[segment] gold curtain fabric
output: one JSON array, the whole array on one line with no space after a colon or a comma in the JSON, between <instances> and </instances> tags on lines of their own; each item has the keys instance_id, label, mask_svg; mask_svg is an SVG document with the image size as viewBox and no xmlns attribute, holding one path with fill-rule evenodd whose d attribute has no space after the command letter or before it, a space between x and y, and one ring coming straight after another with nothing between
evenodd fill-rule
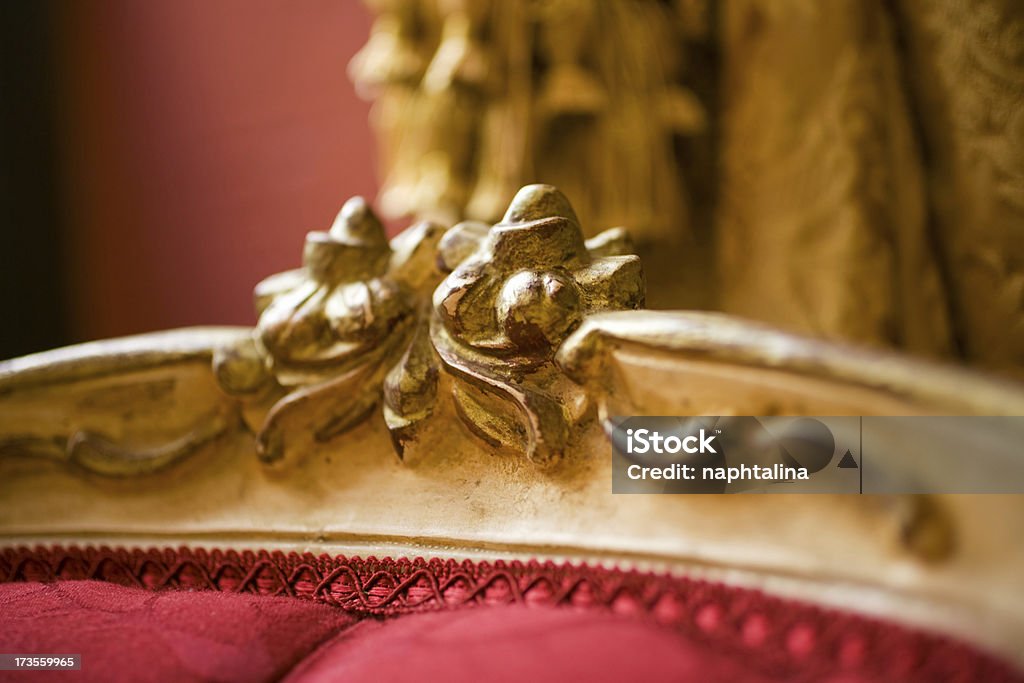
<instances>
[{"instance_id":1,"label":"gold curtain fabric","mask_svg":"<svg viewBox=\"0 0 1024 683\"><path fill-rule=\"evenodd\" d=\"M1024 3L1014 0L836 0L825 3L800 0L728 0L721 16L722 81L721 192L716 223L721 303L726 310L824 336L890 345L932 355L958 355L985 365L1012 369L1024 366L1024 147Z\"/></svg>"}]
</instances>

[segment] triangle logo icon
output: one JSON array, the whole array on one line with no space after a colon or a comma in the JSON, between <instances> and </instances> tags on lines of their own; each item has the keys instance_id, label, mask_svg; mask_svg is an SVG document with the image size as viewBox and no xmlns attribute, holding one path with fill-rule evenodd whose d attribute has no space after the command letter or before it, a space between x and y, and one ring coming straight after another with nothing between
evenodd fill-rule
<instances>
[{"instance_id":1,"label":"triangle logo icon","mask_svg":"<svg viewBox=\"0 0 1024 683\"><path fill-rule=\"evenodd\" d=\"M851 451L848 449L843 456L837 466L838 468L851 469L855 469L859 467L855 459L852 455Z\"/></svg>"}]
</instances>

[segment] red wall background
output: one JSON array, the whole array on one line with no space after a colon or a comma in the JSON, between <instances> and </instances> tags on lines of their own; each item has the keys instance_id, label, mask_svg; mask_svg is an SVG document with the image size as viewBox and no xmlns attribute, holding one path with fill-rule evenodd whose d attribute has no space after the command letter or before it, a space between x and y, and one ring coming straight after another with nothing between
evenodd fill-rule
<instances>
[{"instance_id":1,"label":"red wall background","mask_svg":"<svg viewBox=\"0 0 1024 683\"><path fill-rule=\"evenodd\" d=\"M67 3L57 21L65 202L68 231L64 266L69 274L72 333L77 341L194 324L252 324L252 291L255 282L270 274L299 265L305 232L328 227L344 199L353 194L375 195L374 143L367 123L368 105L357 98L345 72L348 61L366 40L371 19L360 2L333 0L107 0L101 3Z\"/></svg>"}]
</instances>

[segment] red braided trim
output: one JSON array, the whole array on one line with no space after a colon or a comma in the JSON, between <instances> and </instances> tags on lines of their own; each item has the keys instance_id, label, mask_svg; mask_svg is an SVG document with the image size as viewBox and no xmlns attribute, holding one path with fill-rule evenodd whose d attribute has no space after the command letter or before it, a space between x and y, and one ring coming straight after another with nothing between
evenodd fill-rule
<instances>
[{"instance_id":1,"label":"red braided trim","mask_svg":"<svg viewBox=\"0 0 1024 683\"><path fill-rule=\"evenodd\" d=\"M176 549L46 548L6 548L0 551L0 581L100 580L150 589L214 590L290 596L327 602L351 612L373 615L394 615L475 605L524 604L596 609L645 618L678 630L712 648L742 656L752 667L785 675L813 678L842 670L882 679L932 681L1024 681L1024 676L963 642L851 614L768 596L757 591L660 574L538 562L480 562L447 560L352 558L296 553Z\"/></svg>"}]
</instances>

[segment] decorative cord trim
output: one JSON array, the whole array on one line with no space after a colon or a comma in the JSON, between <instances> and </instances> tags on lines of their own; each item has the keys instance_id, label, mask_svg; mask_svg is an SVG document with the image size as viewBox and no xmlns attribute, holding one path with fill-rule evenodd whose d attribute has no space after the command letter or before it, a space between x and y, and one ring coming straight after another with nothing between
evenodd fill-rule
<instances>
[{"instance_id":1,"label":"decorative cord trim","mask_svg":"<svg viewBox=\"0 0 1024 683\"><path fill-rule=\"evenodd\" d=\"M523 604L597 610L646 619L674 629L712 649L741 657L753 668L790 678L813 679L839 672L864 675L870 679L928 681L1024 681L1024 677L999 660L968 645L945 636L915 630L861 616L769 596L753 590L662 574L543 562L353 558L274 551L244 552L180 548L138 549L74 547L7 548L0 551L0 582L32 581L97 580L149 589L209 590L288 596L327 602L355 614L389 616L478 605Z\"/></svg>"}]
</instances>

